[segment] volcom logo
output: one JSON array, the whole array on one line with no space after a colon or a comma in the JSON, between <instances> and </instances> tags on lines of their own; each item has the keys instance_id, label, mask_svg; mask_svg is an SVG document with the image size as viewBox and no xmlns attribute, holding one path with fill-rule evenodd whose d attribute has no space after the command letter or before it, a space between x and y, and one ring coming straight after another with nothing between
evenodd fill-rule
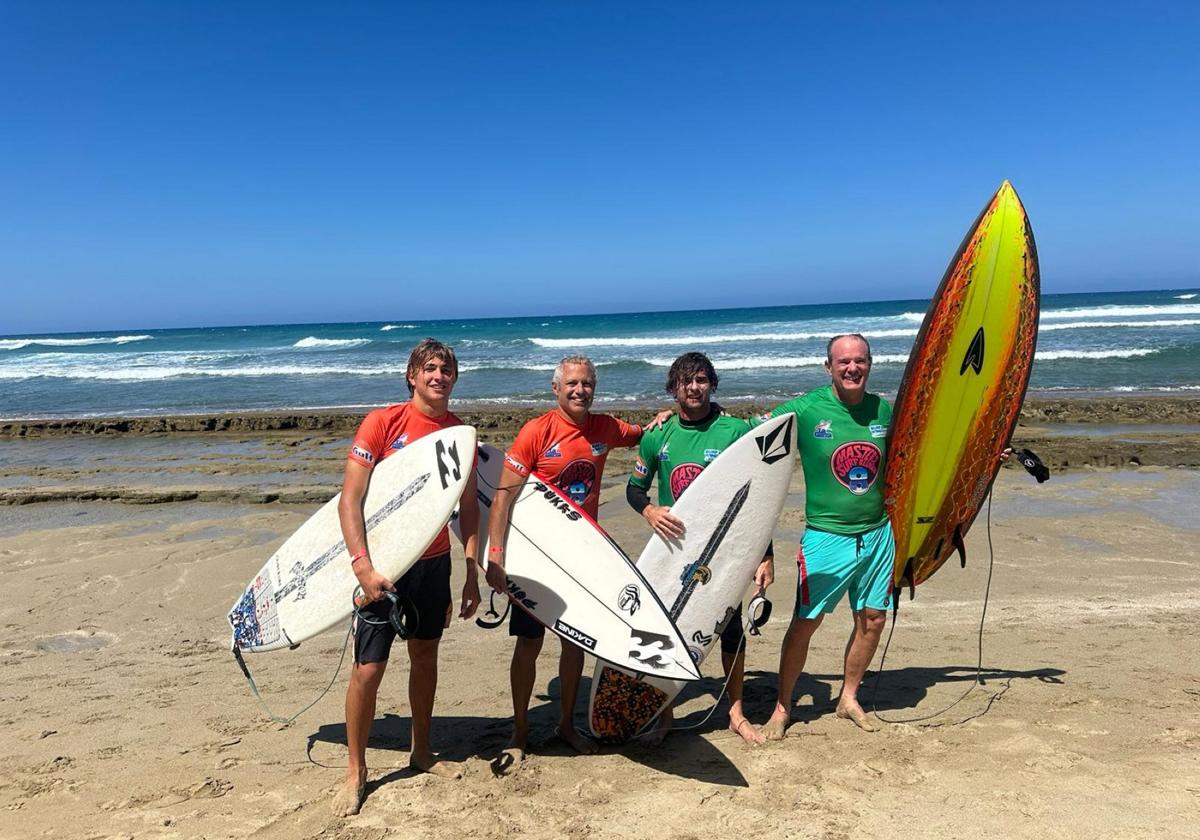
<instances>
[{"instance_id":1,"label":"volcom logo","mask_svg":"<svg viewBox=\"0 0 1200 840\"><path fill-rule=\"evenodd\" d=\"M623 588L618 598L618 608L629 613L632 617L640 607L640 591L638 587L632 583Z\"/></svg>"},{"instance_id":2,"label":"volcom logo","mask_svg":"<svg viewBox=\"0 0 1200 840\"><path fill-rule=\"evenodd\" d=\"M985 337L983 327L980 327L975 334L961 364L960 371L960 377L970 368L977 374L981 374L985 350Z\"/></svg>"},{"instance_id":3,"label":"volcom logo","mask_svg":"<svg viewBox=\"0 0 1200 840\"><path fill-rule=\"evenodd\" d=\"M770 433L756 437L756 441L759 449L762 461L767 464L772 464L791 455L791 443L794 415L789 415L788 420Z\"/></svg>"},{"instance_id":4,"label":"volcom logo","mask_svg":"<svg viewBox=\"0 0 1200 840\"><path fill-rule=\"evenodd\" d=\"M448 479L452 476L454 482L458 482L461 478L461 467L456 441L447 449L442 441L438 440L436 444L436 454L439 472L439 476L443 489L447 489L449 485ZM447 463L447 455L453 464Z\"/></svg>"}]
</instances>

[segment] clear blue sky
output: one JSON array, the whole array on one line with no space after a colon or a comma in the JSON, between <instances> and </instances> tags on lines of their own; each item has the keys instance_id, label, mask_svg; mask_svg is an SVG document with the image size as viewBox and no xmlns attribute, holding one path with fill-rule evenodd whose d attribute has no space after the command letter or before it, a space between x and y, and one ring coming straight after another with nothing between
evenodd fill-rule
<instances>
[{"instance_id":1,"label":"clear blue sky","mask_svg":"<svg viewBox=\"0 0 1200 840\"><path fill-rule=\"evenodd\" d=\"M1003 178L1012 179L1032 216L1047 292L1194 286L1200 283L1200 22L1191 4L890 4L515 2L446 3L150 2L7 2L0 13L0 334L124 328L588 312L926 297L931 293L967 226Z\"/></svg>"}]
</instances>

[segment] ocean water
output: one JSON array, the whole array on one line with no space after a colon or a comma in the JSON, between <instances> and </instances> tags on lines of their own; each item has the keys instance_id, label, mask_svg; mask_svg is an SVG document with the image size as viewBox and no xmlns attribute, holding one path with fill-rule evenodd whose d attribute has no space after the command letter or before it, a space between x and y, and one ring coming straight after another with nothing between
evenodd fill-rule
<instances>
[{"instance_id":1,"label":"ocean water","mask_svg":"<svg viewBox=\"0 0 1200 840\"><path fill-rule=\"evenodd\" d=\"M780 399L829 381L822 367L826 339L839 332L859 331L871 338L875 362L870 389L893 395L929 301L909 300L850 304L576 316L231 327L0 337L0 419L330 408L358 409L408 398L403 376L409 350L424 336L434 336L456 347L462 372L453 397L461 403L542 404L550 400L549 381L555 363L566 354L585 353L598 364L598 403L616 406L662 403L666 368L679 353L694 349L708 353L720 374L719 400ZM1200 293L1192 290L1044 295L1031 394L1098 395L1200 393Z\"/></svg>"}]
</instances>

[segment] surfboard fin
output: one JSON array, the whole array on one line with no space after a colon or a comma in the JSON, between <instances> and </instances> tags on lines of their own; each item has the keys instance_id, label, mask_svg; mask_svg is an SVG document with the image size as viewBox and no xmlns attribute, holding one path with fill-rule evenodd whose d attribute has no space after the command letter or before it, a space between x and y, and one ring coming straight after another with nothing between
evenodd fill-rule
<instances>
[{"instance_id":1,"label":"surfboard fin","mask_svg":"<svg viewBox=\"0 0 1200 840\"><path fill-rule=\"evenodd\" d=\"M952 537L952 541L954 548L958 553L960 557L960 567L965 568L967 562L965 545L961 529L961 525L956 525Z\"/></svg>"}]
</instances>

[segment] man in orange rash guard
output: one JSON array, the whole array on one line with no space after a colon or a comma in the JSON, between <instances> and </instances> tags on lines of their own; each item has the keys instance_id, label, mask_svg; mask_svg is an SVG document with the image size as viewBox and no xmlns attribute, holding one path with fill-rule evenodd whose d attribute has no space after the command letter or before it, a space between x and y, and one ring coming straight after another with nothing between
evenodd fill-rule
<instances>
[{"instance_id":1,"label":"man in orange rash guard","mask_svg":"<svg viewBox=\"0 0 1200 840\"><path fill-rule=\"evenodd\" d=\"M643 429L608 415L590 413L596 382L595 366L585 355L564 358L555 369L551 386L558 402L555 409L524 424L505 459L505 466L490 514L487 581L497 593L507 593L504 568L504 549L512 505L526 479L532 472L561 490L593 519L597 517L601 477L609 449L638 445ZM510 670L514 715L514 734L500 761L504 768L524 759L528 735L528 706L536 676L536 661L543 644L545 627L520 609L511 610L510 634L517 639ZM561 714L556 734L579 753L594 753L597 745L576 730L573 719L584 659L583 649L560 639L561 649L559 665Z\"/></svg>"},{"instance_id":2,"label":"man in orange rash guard","mask_svg":"<svg viewBox=\"0 0 1200 840\"><path fill-rule=\"evenodd\" d=\"M353 570L369 604L361 611L374 616L376 624L354 618L354 664L346 694L346 728L349 756L346 780L333 799L332 808L337 817L358 813L364 799L367 774L365 751L375 713L377 695L396 633L387 619L390 604L383 596L384 589L408 597L416 608L419 622L406 644L410 665L408 690L412 721L410 767L445 778L460 778L461 773L454 764L437 759L429 744L436 687L439 641L451 615L449 531L444 527L414 566L394 583L375 569L369 554L363 505L374 465L423 436L462 423L448 408L449 398L459 372L453 349L433 339L425 339L411 352L406 375L411 400L371 412L360 425L348 456L338 514ZM459 614L464 621L474 615L480 600L476 559L479 512L473 468L459 503L466 558L466 577Z\"/></svg>"}]
</instances>

